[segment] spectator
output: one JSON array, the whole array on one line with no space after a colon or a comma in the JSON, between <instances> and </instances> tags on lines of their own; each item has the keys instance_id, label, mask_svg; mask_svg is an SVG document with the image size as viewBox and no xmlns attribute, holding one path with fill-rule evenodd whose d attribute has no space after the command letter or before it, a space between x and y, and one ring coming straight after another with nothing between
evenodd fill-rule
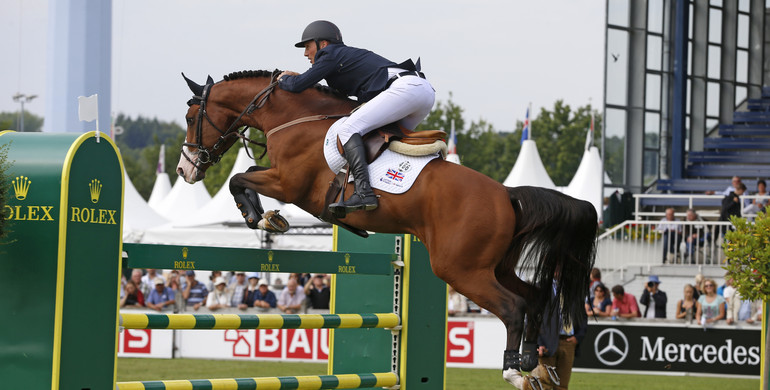
<instances>
[{"instance_id":1,"label":"spectator","mask_svg":"<svg viewBox=\"0 0 770 390\"><path fill-rule=\"evenodd\" d=\"M178 312L184 309L184 303L182 283L180 279L179 272L176 270L172 270L169 274L167 279L166 286L174 292L175 302L174 308L174 312Z\"/></svg>"},{"instance_id":2,"label":"spectator","mask_svg":"<svg viewBox=\"0 0 770 390\"><path fill-rule=\"evenodd\" d=\"M138 289L132 278L132 279L126 283L124 296L120 300L120 308L129 307L134 307L139 308L144 307L144 298L142 292Z\"/></svg>"},{"instance_id":3,"label":"spectator","mask_svg":"<svg viewBox=\"0 0 770 390\"><path fill-rule=\"evenodd\" d=\"M666 293L659 289L660 279L655 275L651 275L645 289L643 291L639 302L645 306L643 317L650 319L657 318L666 318L666 313L667 297Z\"/></svg>"},{"instance_id":4,"label":"spectator","mask_svg":"<svg viewBox=\"0 0 770 390\"><path fill-rule=\"evenodd\" d=\"M245 310L249 307L253 307L254 303L255 295L258 290L259 275L255 272L250 272L246 275L248 278L248 284L244 290L242 297L241 302L238 303L237 307L242 310Z\"/></svg>"},{"instance_id":5,"label":"spectator","mask_svg":"<svg viewBox=\"0 0 770 390\"><path fill-rule=\"evenodd\" d=\"M699 324L705 326L725 318L725 302L724 298L716 293L716 282L712 279L705 279L704 286L705 290L705 294L701 295L698 300L696 317L698 318Z\"/></svg>"},{"instance_id":6,"label":"spectator","mask_svg":"<svg viewBox=\"0 0 770 390\"><path fill-rule=\"evenodd\" d=\"M219 275L213 282L214 286L214 290L207 295L206 306L209 310L214 311L220 309L225 308L230 306L231 299L231 295L226 286L226 282L224 278Z\"/></svg>"},{"instance_id":7,"label":"spectator","mask_svg":"<svg viewBox=\"0 0 770 390\"><path fill-rule=\"evenodd\" d=\"M141 269L133 269L131 276L131 280L138 289L144 295L142 296L147 296L152 288L149 284L145 284L142 279L143 274Z\"/></svg>"},{"instance_id":8,"label":"spectator","mask_svg":"<svg viewBox=\"0 0 770 390\"><path fill-rule=\"evenodd\" d=\"M277 302L277 306L283 313L292 314L298 313L301 309L305 299L305 295L297 291L298 282L296 278L289 278L286 286L282 291Z\"/></svg>"},{"instance_id":9,"label":"spectator","mask_svg":"<svg viewBox=\"0 0 770 390\"><path fill-rule=\"evenodd\" d=\"M656 229L663 234L663 258L662 262L664 265L667 261L670 263L674 263L679 244L681 240L681 225L672 223L670 222L679 221L675 216L673 208L667 208L665 212L665 217L662 218L660 223L657 225Z\"/></svg>"},{"instance_id":10,"label":"spectator","mask_svg":"<svg viewBox=\"0 0 770 390\"><path fill-rule=\"evenodd\" d=\"M694 280L694 285L693 285L695 289L694 294L694 299L697 301L700 297L702 295L705 293L704 288L705 278L702 273L697 273Z\"/></svg>"},{"instance_id":11,"label":"spectator","mask_svg":"<svg viewBox=\"0 0 770 390\"><path fill-rule=\"evenodd\" d=\"M165 282L165 279L159 274L158 274L156 269L146 269L146 272L142 278L142 283L150 288L148 292L147 297L149 296L149 292L155 288L154 284L155 278L159 278Z\"/></svg>"},{"instance_id":12,"label":"spectator","mask_svg":"<svg viewBox=\"0 0 770 390\"><path fill-rule=\"evenodd\" d=\"M159 277L154 280L154 288L150 293L146 301L146 306L151 309L158 311L161 311L168 307L172 307L175 303L175 294L173 290L165 285L164 280Z\"/></svg>"},{"instance_id":13,"label":"spectator","mask_svg":"<svg viewBox=\"0 0 770 390\"><path fill-rule=\"evenodd\" d=\"M624 292L624 288L620 285L617 285L612 288L613 299L612 304L612 314L617 317L626 318L640 317L639 310L636 299L633 295Z\"/></svg>"},{"instance_id":14,"label":"spectator","mask_svg":"<svg viewBox=\"0 0 770 390\"><path fill-rule=\"evenodd\" d=\"M329 309L330 293L330 287L324 284L324 274L317 274L307 282L304 287L304 293L308 298L310 305L313 309Z\"/></svg>"},{"instance_id":15,"label":"spectator","mask_svg":"<svg viewBox=\"0 0 770 390\"><path fill-rule=\"evenodd\" d=\"M215 290L215 283L214 283L217 277L222 277L222 271L214 270L216 271L211 271L211 274L209 275L209 279L206 283L206 287L209 292L210 290L210 292Z\"/></svg>"},{"instance_id":16,"label":"spectator","mask_svg":"<svg viewBox=\"0 0 770 390\"><path fill-rule=\"evenodd\" d=\"M468 307L467 298L460 294L450 285L448 285L448 300L447 305L448 315L452 316L460 314L460 315L464 314L468 312Z\"/></svg>"},{"instance_id":17,"label":"spectator","mask_svg":"<svg viewBox=\"0 0 770 390\"><path fill-rule=\"evenodd\" d=\"M187 306L192 306L194 310L198 310L205 300L209 292L205 285L199 282L195 279L195 272L189 269L186 273L186 282L183 286L183 297L185 300Z\"/></svg>"},{"instance_id":18,"label":"spectator","mask_svg":"<svg viewBox=\"0 0 770 390\"><path fill-rule=\"evenodd\" d=\"M589 291L590 299L593 300L596 286L600 284L602 284L601 279L601 272L599 268L593 267L590 274L591 279L591 283L589 289ZM608 298L608 293L607 296Z\"/></svg>"},{"instance_id":19,"label":"spectator","mask_svg":"<svg viewBox=\"0 0 770 390\"><path fill-rule=\"evenodd\" d=\"M587 315L595 315L598 317L610 317L612 314L612 301L607 288L603 283L598 283L592 292L593 297L585 305Z\"/></svg>"},{"instance_id":20,"label":"spectator","mask_svg":"<svg viewBox=\"0 0 770 390\"><path fill-rule=\"evenodd\" d=\"M691 263L695 265L696 261L695 251L711 239L710 230L702 223L697 224L687 225L684 226L684 238L686 246L685 258L689 257ZM687 212L686 221L691 222L705 222L697 213L694 209L688 209Z\"/></svg>"},{"instance_id":21,"label":"spectator","mask_svg":"<svg viewBox=\"0 0 770 390\"><path fill-rule=\"evenodd\" d=\"M258 291L254 295L253 305L255 308L259 308L263 311L276 307L277 303L276 297L274 293L268 289L268 282L263 278L258 284Z\"/></svg>"},{"instance_id":22,"label":"spectator","mask_svg":"<svg viewBox=\"0 0 770 390\"><path fill-rule=\"evenodd\" d=\"M731 216L735 216L740 217L741 215L742 207L741 203L740 196L743 195L746 189L745 185L743 183L739 183L733 192L723 198L722 203L720 215L720 221L729 221Z\"/></svg>"},{"instance_id":23,"label":"spectator","mask_svg":"<svg viewBox=\"0 0 770 390\"><path fill-rule=\"evenodd\" d=\"M304 286L311 280L311 276L310 273L290 273L289 278L293 278L297 280L298 284L298 286Z\"/></svg>"},{"instance_id":24,"label":"spectator","mask_svg":"<svg viewBox=\"0 0 770 390\"><path fill-rule=\"evenodd\" d=\"M232 298L229 306L235 307L239 307L243 300L245 294L243 293L247 290L246 275L244 272L235 272L235 280L228 287Z\"/></svg>"},{"instance_id":25,"label":"spectator","mask_svg":"<svg viewBox=\"0 0 770 390\"><path fill-rule=\"evenodd\" d=\"M684 288L683 299L677 302L676 317L678 319L685 319L686 322L691 322L695 316L697 307L697 301L695 298L695 287L690 284L686 284Z\"/></svg>"},{"instance_id":26,"label":"spectator","mask_svg":"<svg viewBox=\"0 0 770 390\"><path fill-rule=\"evenodd\" d=\"M769 198L757 198L751 200L749 204L744 208L744 214L756 214L760 212L764 212L767 205L770 200ZM764 196L768 195L766 188L766 181L761 179L757 181L757 192L752 195Z\"/></svg>"},{"instance_id":27,"label":"spectator","mask_svg":"<svg viewBox=\"0 0 770 390\"><path fill-rule=\"evenodd\" d=\"M727 324L737 323L739 321L744 321L750 324L754 323L754 319L761 303L757 301L743 300L739 293L736 290L728 301L726 315L726 320Z\"/></svg>"},{"instance_id":28,"label":"spectator","mask_svg":"<svg viewBox=\"0 0 770 390\"><path fill-rule=\"evenodd\" d=\"M712 191L707 191L706 194L713 195L711 194L716 194L720 195L725 196L729 195L732 191L733 193L737 187L738 184L742 184L742 179L738 176L733 176L731 181L731 185L727 187L727 188L723 190L718 192Z\"/></svg>"}]
</instances>

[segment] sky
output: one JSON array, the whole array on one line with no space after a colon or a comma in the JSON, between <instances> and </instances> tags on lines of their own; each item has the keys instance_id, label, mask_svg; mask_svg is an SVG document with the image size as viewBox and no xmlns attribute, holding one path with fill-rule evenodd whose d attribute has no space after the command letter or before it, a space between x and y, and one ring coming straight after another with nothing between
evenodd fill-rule
<instances>
[{"instance_id":1,"label":"sky","mask_svg":"<svg viewBox=\"0 0 770 390\"><path fill-rule=\"evenodd\" d=\"M603 100L605 2L600 0L434 0L381 2L353 0L298 1L225 0L113 0L112 79L112 112L182 123L191 93L181 77L181 72L202 84L208 74L216 80L233 71L257 69L306 71L310 66L302 50L293 46L308 23L321 19L337 23L347 45L371 50L397 63L409 58L421 58L423 70L436 91L436 100L445 102L449 99L464 109L465 122L484 120L500 131L514 130L517 121L523 121L527 107L531 102L534 112L552 108L555 101L561 99L574 108L590 104L599 108ZM11 98L18 92L39 97L25 104L25 109L41 117L45 113L48 0L0 0L0 112L16 112L21 106Z\"/></svg>"}]
</instances>

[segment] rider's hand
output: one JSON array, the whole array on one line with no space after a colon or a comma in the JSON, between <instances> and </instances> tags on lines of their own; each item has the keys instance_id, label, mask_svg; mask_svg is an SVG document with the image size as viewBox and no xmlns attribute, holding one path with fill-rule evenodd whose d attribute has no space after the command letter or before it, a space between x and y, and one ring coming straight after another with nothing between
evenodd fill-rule
<instances>
[{"instance_id":1,"label":"rider's hand","mask_svg":"<svg viewBox=\"0 0 770 390\"><path fill-rule=\"evenodd\" d=\"M283 76L294 76L299 75L299 73L291 71L283 71L277 78L277 80L280 81Z\"/></svg>"}]
</instances>

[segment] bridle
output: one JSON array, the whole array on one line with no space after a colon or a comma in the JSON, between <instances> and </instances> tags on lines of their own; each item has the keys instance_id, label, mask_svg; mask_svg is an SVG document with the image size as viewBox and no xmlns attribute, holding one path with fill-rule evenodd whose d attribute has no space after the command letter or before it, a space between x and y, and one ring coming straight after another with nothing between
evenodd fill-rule
<instances>
[{"instance_id":1,"label":"bridle","mask_svg":"<svg viewBox=\"0 0 770 390\"><path fill-rule=\"evenodd\" d=\"M190 163L198 169L202 171L202 166L208 164L213 165L220 161L225 151L218 152L230 137L235 136L243 140L244 146L248 143L260 146L265 149L258 159L261 159L267 151L266 144L254 141L245 136L246 126L242 131L238 131L238 125L243 116L251 113L255 110L264 106L269 96L279 82L274 78L278 75L276 70L271 75L271 83L257 94L249 103L227 130L223 131L215 125L206 112L207 100L214 83L207 83L203 88L201 96L195 96L188 102L188 106L196 104L200 105L197 116L197 122L195 134L195 143L188 142L184 142L181 153ZM215 144L210 149L202 145L203 128L202 130L203 118L215 129L221 134ZM193 160L185 151L185 146L190 147L195 147L198 151L197 160Z\"/></svg>"}]
</instances>

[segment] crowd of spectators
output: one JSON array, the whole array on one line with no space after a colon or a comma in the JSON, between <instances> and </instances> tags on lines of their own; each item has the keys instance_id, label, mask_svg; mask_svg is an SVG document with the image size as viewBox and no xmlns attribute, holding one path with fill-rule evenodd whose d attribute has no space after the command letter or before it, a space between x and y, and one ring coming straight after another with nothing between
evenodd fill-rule
<instances>
[{"instance_id":1,"label":"crowd of spectators","mask_svg":"<svg viewBox=\"0 0 770 390\"><path fill-rule=\"evenodd\" d=\"M212 271L208 281L202 283L194 270L181 271L173 270L165 272L153 269L132 269L127 279L124 275L121 282L120 308L144 308L160 311L174 312L195 311L205 308L210 311L237 309L242 311L277 312L291 314L298 313L311 309L328 310L330 297L330 280L326 274L290 274L285 286L279 278L272 286L257 273L232 272L225 275L220 271Z\"/></svg>"}]
</instances>

